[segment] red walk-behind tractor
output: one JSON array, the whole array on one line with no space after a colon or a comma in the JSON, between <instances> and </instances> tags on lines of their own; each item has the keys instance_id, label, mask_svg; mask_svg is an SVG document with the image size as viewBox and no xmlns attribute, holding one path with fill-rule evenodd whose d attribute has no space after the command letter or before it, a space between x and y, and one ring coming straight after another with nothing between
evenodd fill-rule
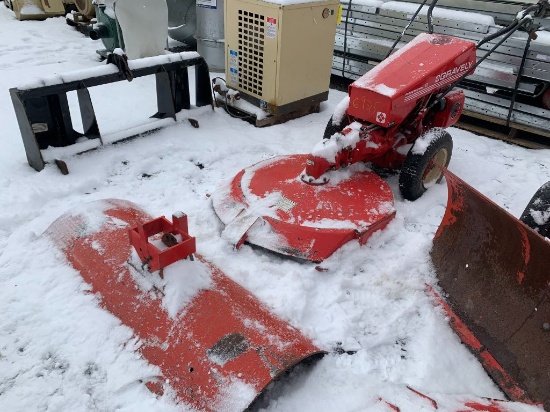
<instances>
[{"instance_id":1,"label":"red walk-behind tractor","mask_svg":"<svg viewBox=\"0 0 550 412\"><path fill-rule=\"evenodd\" d=\"M349 86L349 102L346 98L347 109L343 116L333 116L327 126L324 139L307 158L305 172L301 177L306 183L323 184L329 179L324 173L359 162L369 162L378 167L393 169L402 168L400 187L403 198L415 200L422 195L427 184L441 178L441 172L434 164L434 160L445 166L449 163L452 150L452 139L444 129L455 124L461 115L465 98L463 91L458 89L450 90L463 75L470 72L476 62L476 48L474 43L453 37L433 34L421 34L405 47Z\"/></svg>"},{"instance_id":2,"label":"red walk-behind tractor","mask_svg":"<svg viewBox=\"0 0 550 412\"><path fill-rule=\"evenodd\" d=\"M296 155L268 160L241 171L226 188L215 195L213 204L217 214L226 225L223 235L238 247L245 241L281 253L313 261L322 261L345 243L356 237L363 244L373 232L386 226L395 215L392 191L386 182L364 165L366 161L379 168L401 170L399 184L402 196L410 201L419 198L430 184L441 180L442 174L436 163L447 167L452 153L452 139L445 129L457 122L462 112L465 97L462 91L454 88L455 83L474 70L476 63L476 45L472 42L440 34L422 34L349 86L349 95L339 106L327 126L323 140L315 146L310 155Z\"/></svg>"}]
</instances>

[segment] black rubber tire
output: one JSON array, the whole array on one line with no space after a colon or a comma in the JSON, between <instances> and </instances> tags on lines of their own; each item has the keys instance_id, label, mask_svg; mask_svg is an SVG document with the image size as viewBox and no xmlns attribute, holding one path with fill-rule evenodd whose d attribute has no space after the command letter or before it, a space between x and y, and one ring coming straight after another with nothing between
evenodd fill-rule
<instances>
[{"instance_id":1,"label":"black rubber tire","mask_svg":"<svg viewBox=\"0 0 550 412\"><path fill-rule=\"evenodd\" d=\"M343 116L342 120L337 125L333 124L333 118L332 115L328 122L323 135L323 139L328 139L334 134L342 131L347 125L347 120L346 116Z\"/></svg>"},{"instance_id":2,"label":"black rubber tire","mask_svg":"<svg viewBox=\"0 0 550 412\"><path fill-rule=\"evenodd\" d=\"M72 19L68 18L64 19L66 20L66 24L72 27L77 27L77 26L76 22Z\"/></svg>"},{"instance_id":3,"label":"black rubber tire","mask_svg":"<svg viewBox=\"0 0 550 412\"><path fill-rule=\"evenodd\" d=\"M550 182L547 182L539 188L529 202L520 218L521 221L543 236L550 238ZM541 214L535 220L534 214Z\"/></svg>"},{"instance_id":4,"label":"black rubber tire","mask_svg":"<svg viewBox=\"0 0 550 412\"><path fill-rule=\"evenodd\" d=\"M413 146L408 153L401 168L399 179L399 189L404 199L413 201L421 197L427 189L430 184L439 183L444 175L441 170L436 164L447 167L451 159L453 144L451 135L444 128L434 128L418 138ZM423 153L414 153L415 146L419 146L427 138L432 139L426 148Z\"/></svg>"}]
</instances>

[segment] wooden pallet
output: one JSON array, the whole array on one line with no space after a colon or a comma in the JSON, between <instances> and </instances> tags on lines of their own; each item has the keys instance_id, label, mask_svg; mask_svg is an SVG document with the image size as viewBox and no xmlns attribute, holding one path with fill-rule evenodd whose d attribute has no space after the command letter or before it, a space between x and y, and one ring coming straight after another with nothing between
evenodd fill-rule
<instances>
[{"instance_id":1,"label":"wooden pallet","mask_svg":"<svg viewBox=\"0 0 550 412\"><path fill-rule=\"evenodd\" d=\"M505 121L489 116L466 110L462 115L459 122L455 126L455 127L488 137L497 139L528 148L535 149L546 149L550 148L550 132L532 128L521 124L513 123L507 126Z\"/></svg>"}]
</instances>

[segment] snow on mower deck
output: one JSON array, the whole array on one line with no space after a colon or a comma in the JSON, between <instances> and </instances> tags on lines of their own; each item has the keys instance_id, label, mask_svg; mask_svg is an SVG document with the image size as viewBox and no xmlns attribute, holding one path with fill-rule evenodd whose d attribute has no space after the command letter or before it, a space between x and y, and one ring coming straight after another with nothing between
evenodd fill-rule
<instances>
[{"instance_id":1,"label":"snow on mower deck","mask_svg":"<svg viewBox=\"0 0 550 412\"><path fill-rule=\"evenodd\" d=\"M431 255L440 285L445 294L445 299L438 297L450 318L451 325L464 342L468 345L492 377L512 400L531 403L541 403L550 411L550 274L549 270L550 242L487 198L449 171L444 171L449 189L449 195L446 212L434 239Z\"/></svg>"},{"instance_id":2,"label":"snow on mower deck","mask_svg":"<svg viewBox=\"0 0 550 412\"><path fill-rule=\"evenodd\" d=\"M187 234L187 217L181 213L173 216L173 223L164 218L153 219L130 202L112 199L88 204L80 210L62 215L45 232L64 253L68 261L100 297L101 305L133 330L140 342L139 353L152 364L159 367L162 377L155 382L148 382L147 386L155 392L162 393L169 386L178 399L202 411L243 410L278 376L301 361L323 353L298 330L274 315L251 294L199 255L195 255L195 239ZM129 238L136 251L132 252ZM147 265L153 272L143 269Z\"/></svg>"},{"instance_id":3,"label":"snow on mower deck","mask_svg":"<svg viewBox=\"0 0 550 412\"><path fill-rule=\"evenodd\" d=\"M322 261L348 241L357 239L364 244L372 233L385 227L395 215L392 190L379 176L360 165L332 175L327 184L314 185L303 182L300 177L306 163L307 155L293 155L278 157L261 162L238 173L229 184L213 196L213 206L218 216L226 226L222 235L238 247L247 242L282 254L313 261Z\"/></svg>"}]
</instances>

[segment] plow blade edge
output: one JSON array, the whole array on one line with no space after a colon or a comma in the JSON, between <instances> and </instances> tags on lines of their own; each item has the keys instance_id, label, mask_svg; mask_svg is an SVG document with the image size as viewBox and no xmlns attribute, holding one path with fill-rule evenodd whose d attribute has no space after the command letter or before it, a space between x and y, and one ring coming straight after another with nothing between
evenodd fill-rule
<instances>
[{"instance_id":1,"label":"plow blade edge","mask_svg":"<svg viewBox=\"0 0 550 412\"><path fill-rule=\"evenodd\" d=\"M483 364L485 368L510 399L525 402L543 403L546 409L550 410L550 279L548 259L550 255L550 244L541 236L450 172L445 171L449 192L447 207L443 220L434 238L431 255L440 285L445 294L452 325L464 343L468 344Z\"/></svg>"}]
</instances>

